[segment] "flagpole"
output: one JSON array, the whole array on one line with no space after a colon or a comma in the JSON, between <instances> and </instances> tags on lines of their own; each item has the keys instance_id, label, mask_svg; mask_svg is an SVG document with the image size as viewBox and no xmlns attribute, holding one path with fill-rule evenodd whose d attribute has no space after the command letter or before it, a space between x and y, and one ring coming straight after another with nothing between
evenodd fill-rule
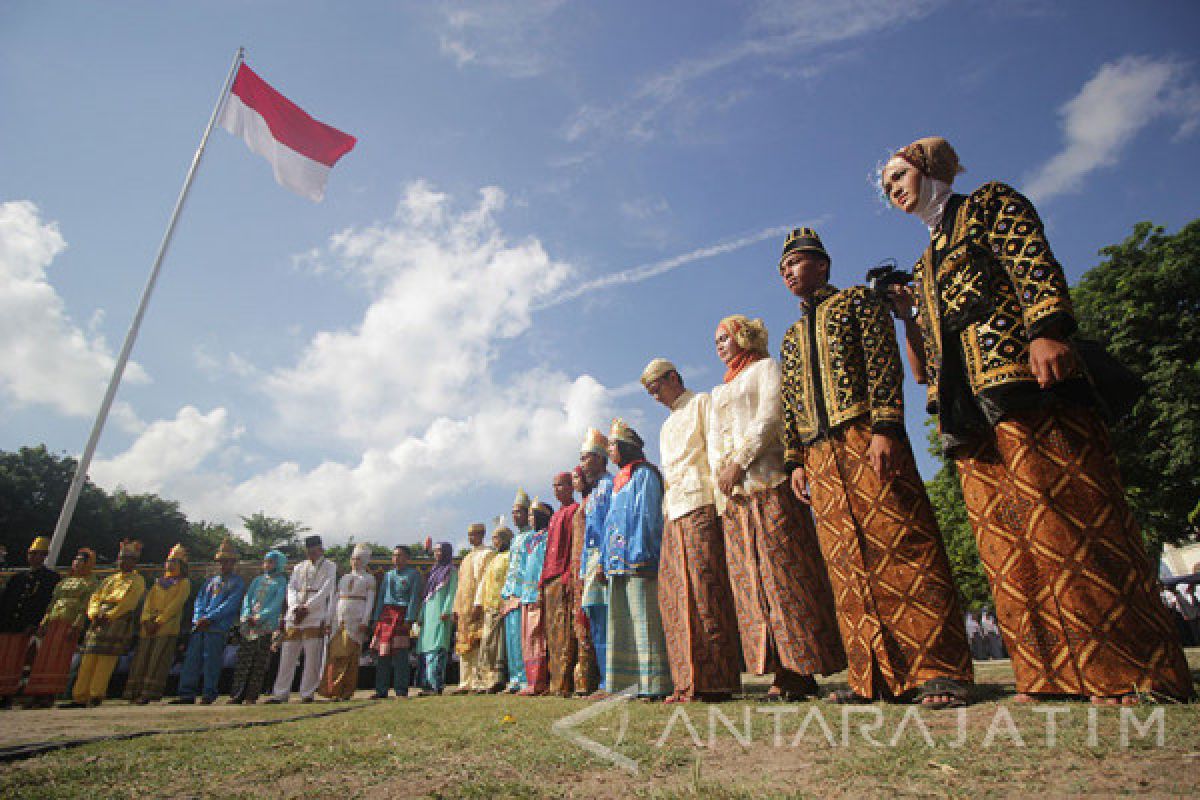
<instances>
[{"instance_id":1,"label":"flagpole","mask_svg":"<svg viewBox=\"0 0 1200 800\"><path fill-rule=\"evenodd\" d=\"M244 58L244 48L239 47L222 88L215 107L196 151L171 215L144 288L137 308L115 365L106 391L83 452L77 466L54 531L47 558L47 565L51 567L55 565L76 507L94 453L128 361L164 258L170 244L174 231L210 136L226 100L239 67Z\"/></svg>"}]
</instances>

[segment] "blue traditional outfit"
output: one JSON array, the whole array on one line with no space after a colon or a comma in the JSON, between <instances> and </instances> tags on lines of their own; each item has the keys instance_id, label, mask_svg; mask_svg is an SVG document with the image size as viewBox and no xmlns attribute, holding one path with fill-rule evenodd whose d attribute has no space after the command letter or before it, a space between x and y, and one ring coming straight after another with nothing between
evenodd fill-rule
<instances>
[{"instance_id":1,"label":"blue traditional outfit","mask_svg":"<svg viewBox=\"0 0 1200 800\"><path fill-rule=\"evenodd\" d=\"M607 598L605 585L595 580L601 563L601 550L604 537L604 528L612 497L613 481L611 474L605 472L597 478L591 491L583 505L584 523L584 539L579 576L581 583L580 606L587 621L599 679L599 690L606 690ZM598 430L590 429L584 442L582 452L593 452L605 457L606 440Z\"/></svg>"},{"instance_id":2,"label":"blue traditional outfit","mask_svg":"<svg viewBox=\"0 0 1200 800\"><path fill-rule=\"evenodd\" d=\"M227 575L218 574L210 578L201 589L194 602L193 631L189 639L179 685L179 701L193 702L202 686L203 702L210 703L217 697L224 649L231 628L238 619L246 587L244 579L235 573ZM216 555L218 561L230 558L237 560L229 539L223 542Z\"/></svg>"},{"instance_id":3,"label":"blue traditional outfit","mask_svg":"<svg viewBox=\"0 0 1200 800\"><path fill-rule=\"evenodd\" d=\"M605 665L605 681L609 692L617 692L635 683L640 697L664 697L670 695L673 687L658 597L658 572L663 530L663 481L656 467L642 458L621 467L613 484L614 491L606 519L601 552L601 564L608 583L607 642ZM615 420L610 438L641 444L630 437L635 435L619 420Z\"/></svg>"},{"instance_id":4,"label":"blue traditional outfit","mask_svg":"<svg viewBox=\"0 0 1200 800\"><path fill-rule=\"evenodd\" d=\"M549 687L548 656L543 603L540 596L539 587L545 559L548 534L546 529L534 531L523 538L521 546L522 553L518 577L521 608L521 647L525 670L525 687L521 693L531 695L545 694ZM550 512L544 504L534 503L535 508L540 506L548 516Z\"/></svg>"},{"instance_id":5,"label":"blue traditional outfit","mask_svg":"<svg viewBox=\"0 0 1200 800\"><path fill-rule=\"evenodd\" d=\"M239 631L241 642L234 672L230 703L255 703L264 689L273 635L279 626L287 590L286 556L276 549L266 554L263 561L271 563L270 571L254 578L245 594L240 615Z\"/></svg>"},{"instance_id":6,"label":"blue traditional outfit","mask_svg":"<svg viewBox=\"0 0 1200 800\"><path fill-rule=\"evenodd\" d=\"M402 569L392 569L383 576L378 589L374 619L374 635L369 648L376 653L376 698L387 698L389 687L393 687L398 697L407 697L410 677L409 653L411 624L416 620L420 604L422 578L415 568L407 566Z\"/></svg>"},{"instance_id":7,"label":"blue traditional outfit","mask_svg":"<svg viewBox=\"0 0 1200 800\"><path fill-rule=\"evenodd\" d=\"M508 668L508 681L507 692L517 692L527 685L522 649L522 616L520 612L520 579L524 550L524 539L532 534L532 529L527 525L523 527L516 525L514 520L515 531L510 547L510 556L507 576L501 590L502 610L504 617L506 660ZM519 489L513 506L529 509L530 501L525 491Z\"/></svg>"},{"instance_id":8,"label":"blue traditional outfit","mask_svg":"<svg viewBox=\"0 0 1200 800\"><path fill-rule=\"evenodd\" d=\"M450 542L439 543L437 560L428 577L422 603L418 616L419 632L415 649L420 659L421 669L420 679L423 686L439 694L443 691L446 664L451 643L453 622L452 615L458 580L457 570L453 563L453 550Z\"/></svg>"}]
</instances>

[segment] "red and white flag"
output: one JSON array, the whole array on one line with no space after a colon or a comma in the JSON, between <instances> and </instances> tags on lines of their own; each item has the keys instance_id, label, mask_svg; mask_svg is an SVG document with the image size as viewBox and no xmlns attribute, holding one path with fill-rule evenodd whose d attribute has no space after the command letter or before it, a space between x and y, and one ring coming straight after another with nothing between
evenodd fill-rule
<instances>
[{"instance_id":1,"label":"red and white flag","mask_svg":"<svg viewBox=\"0 0 1200 800\"><path fill-rule=\"evenodd\" d=\"M316 202L322 200L329 172L339 159L353 148L356 142L354 137L316 120L273 88L243 63L239 68L220 118L220 125L234 135L243 139L251 150L271 163L276 181L281 185Z\"/></svg>"}]
</instances>

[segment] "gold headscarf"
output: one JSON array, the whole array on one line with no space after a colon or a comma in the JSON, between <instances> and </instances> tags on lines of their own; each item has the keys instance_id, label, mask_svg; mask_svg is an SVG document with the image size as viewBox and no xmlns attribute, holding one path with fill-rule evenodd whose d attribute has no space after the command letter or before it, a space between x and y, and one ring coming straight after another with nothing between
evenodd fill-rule
<instances>
[{"instance_id":1,"label":"gold headscarf","mask_svg":"<svg viewBox=\"0 0 1200 800\"><path fill-rule=\"evenodd\" d=\"M893 158L899 158L909 163L924 175L951 185L957 175L965 171L955 150L946 139L938 136L927 136L919 139L902 148L895 153Z\"/></svg>"}]
</instances>

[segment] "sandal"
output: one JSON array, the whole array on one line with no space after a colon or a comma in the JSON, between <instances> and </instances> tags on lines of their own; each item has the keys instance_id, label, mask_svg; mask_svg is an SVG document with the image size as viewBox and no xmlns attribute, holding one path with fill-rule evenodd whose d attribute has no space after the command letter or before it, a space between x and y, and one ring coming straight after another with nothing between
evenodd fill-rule
<instances>
[{"instance_id":1,"label":"sandal","mask_svg":"<svg viewBox=\"0 0 1200 800\"><path fill-rule=\"evenodd\" d=\"M914 702L924 708L934 710L964 707L968 704L969 696L968 689L951 679L943 677L937 677L925 681L919 689Z\"/></svg>"},{"instance_id":2,"label":"sandal","mask_svg":"<svg viewBox=\"0 0 1200 800\"><path fill-rule=\"evenodd\" d=\"M869 698L864 697L849 689L840 689L830 692L825 698L828 702L839 705L854 705L869 704L873 701Z\"/></svg>"}]
</instances>

